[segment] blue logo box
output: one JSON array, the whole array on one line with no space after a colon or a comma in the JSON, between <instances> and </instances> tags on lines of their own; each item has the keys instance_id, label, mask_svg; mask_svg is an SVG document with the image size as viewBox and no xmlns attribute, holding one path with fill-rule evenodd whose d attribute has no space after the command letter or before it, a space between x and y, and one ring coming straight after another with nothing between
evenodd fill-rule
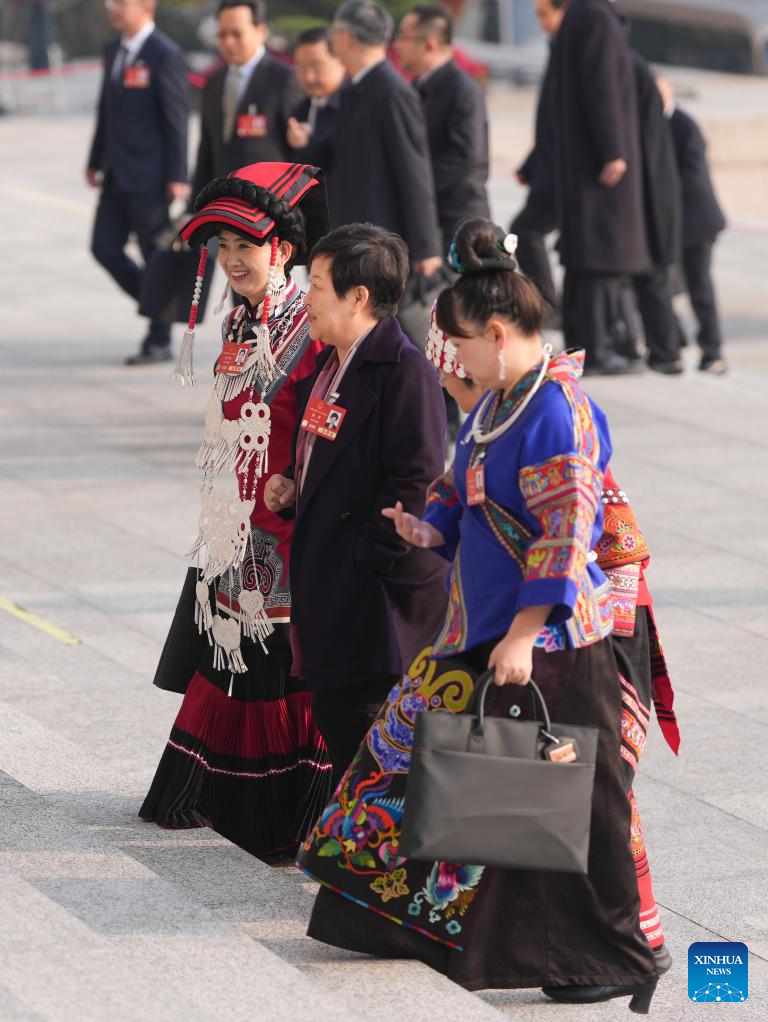
<instances>
[{"instance_id":1,"label":"blue logo box","mask_svg":"<svg viewBox=\"0 0 768 1022\"><path fill-rule=\"evenodd\" d=\"M688 955L688 995L690 1000L697 1003L737 1003L745 1001L748 995L748 948L743 942L697 942L690 945Z\"/></svg>"}]
</instances>

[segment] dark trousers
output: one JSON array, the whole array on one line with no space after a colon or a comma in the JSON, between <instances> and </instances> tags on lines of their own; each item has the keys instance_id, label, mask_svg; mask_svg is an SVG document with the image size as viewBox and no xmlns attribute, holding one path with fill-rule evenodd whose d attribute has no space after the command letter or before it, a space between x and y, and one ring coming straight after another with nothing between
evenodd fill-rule
<instances>
[{"instance_id":1,"label":"dark trousers","mask_svg":"<svg viewBox=\"0 0 768 1022\"><path fill-rule=\"evenodd\" d=\"M638 308L643 325L649 362L654 363L664 363L677 361L680 356L679 326L673 308L667 267L654 267L653 271L643 274L633 275L632 279L635 290Z\"/></svg>"},{"instance_id":2,"label":"dark trousers","mask_svg":"<svg viewBox=\"0 0 768 1022\"><path fill-rule=\"evenodd\" d=\"M131 193L120 191L107 179L101 193L94 224L92 239L92 254L124 291L138 302L144 269L125 253L125 246L131 233L135 234L146 266L155 248L155 236L168 225L168 200L165 192ZM164 347L170 344L171 326L165 322L151 321L144 347Z\"/></svg>"},{"instance_id":3,"label":"dark trousers","mask_svg":"<svg viewBox=\"0 0 768 1022\"><path fill-rule=\"evenodd\" d=\"M708 241L684 247L682 261L683 271L687 290L699 327L697 338L704 359L712 361L721 357L722 339L716 299L711 274L713 242Z\"/></svg>"},{"instance_id":4,"label":"dark trousers","mask_svg":"<svg viewBox=\"0 0 768 1022\"><path fill-rule=\"evenodd\" d=\"M555 230L556 226L552 212L542 208L542 201L532 194L526 204L510 224L510 231L518 236L516 257L521 270L537 287L547 303L554 309L559 305L549 257L546 246L546 236Z\"/></svg>"},{"instance_id":5,"label":"dark trousers","mask_svg":"<svg viewBox=\"0 0 768 1022\"><path fill-rule=\"evenodd\" d=\"M615 352L613 325L620 302L621 276L599 274L566 268L564 280L562 310L564 340L566 348L583 348L586 352L586 365L597 368L604 365Z\"/></svg>"},{"instance_id":6,"label":"dark trousers","mask_svg":"<svg viewBox=\"0 0 768 1022\"><path fill-rule=\"evenodd\" d=\"M313 691L312 714L316 725L327 745L332 766L332 785L334 789L352 760L380 709L399 676L380 673L360 683L340 688Z\"/></svg>"}]
</instances>

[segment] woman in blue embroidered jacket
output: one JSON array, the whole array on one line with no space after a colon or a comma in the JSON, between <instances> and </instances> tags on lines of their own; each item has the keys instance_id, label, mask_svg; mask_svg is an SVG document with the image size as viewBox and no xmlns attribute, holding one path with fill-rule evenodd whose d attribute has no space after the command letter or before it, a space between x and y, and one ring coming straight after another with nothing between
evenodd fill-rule
<instances>
[{"instance_id":1,"label":"woman in blue embroidered jacket","mask_svg":"<svg viewBox=\"0 0 768 1022\"><path fill-rule=\"evenodd\" d=\"M621 694L615 658L607 638L613 625L610 588L592 553L602 530L601 487L612 449L605 417L580 388L583 353L552 356L539 337L544 305L537 291L517 270L500 229L483 220L469 220L460 228L451 254L459 279L438 298L437 323L453 340L467 373L488 390L459 433L453 467L435 483L421 521L397 507L385 511L401 536L417 546L436 548L452 561L448 618L432 649L425 650L392 693L302 851L299 864L322 884L308 933L318 940L385 957L417 957L469 989L541 986L553 999L585 1003L632 995L632 1010L646 1011L658 977L654 957L640 930L635 872L628 842L629 814L619 759ZM399 856L398 843L415 713L432 709L463 710L477 675L490 665L495 668L497 714L530 717L534 708L524 687L534 674L555 719L597 727L600 734L593 803L588 875L503 870L458 864L406 861Z\"/></svg>"}]
</instances>

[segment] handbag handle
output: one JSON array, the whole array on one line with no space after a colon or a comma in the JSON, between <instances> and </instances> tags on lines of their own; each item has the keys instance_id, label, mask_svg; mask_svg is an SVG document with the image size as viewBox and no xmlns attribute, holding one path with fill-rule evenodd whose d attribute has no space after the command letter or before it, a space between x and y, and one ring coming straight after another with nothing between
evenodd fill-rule
<instances>
[{"instance_id":1,"label":"handbag handle","mask_svg":"<svg viewBox=\"0 0 768 1022\"><path fill-rule=\"evenodd\" d=\"M482 734L485 716L485 699L495 676L495 668L489 668L478 678L466 710L466 714L475 714L478 718L477 723L473 729L473 733ZM538 700L543 712L544 722L544 731L551 732L550 716L546 702L541 691L532 677L529 683Z\"/></svg>"}]
</instances>

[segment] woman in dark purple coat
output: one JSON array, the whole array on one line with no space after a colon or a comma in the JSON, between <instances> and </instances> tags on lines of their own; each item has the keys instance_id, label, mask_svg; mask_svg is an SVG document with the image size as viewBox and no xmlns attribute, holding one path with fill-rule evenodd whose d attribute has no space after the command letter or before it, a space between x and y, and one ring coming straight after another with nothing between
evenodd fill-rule
<instances>
[{"instance_id":1,"label":"woman in dark purple coat","mask_svg":"<svg viewBox=\"0 0 768 1022\"><path fill-rule=\"evenodd\" d=\"M319 242L311 256L310 288L306 296L311 336L329 346L319 357L317 373L296 390L300 412L292 468L268 480L264 501L271 510L295 513L290 566L295 671L313 691L313 718L328 745L336 780L344 772L388 693L413 658L439 630L447 602L444 567L436 554L407 545L380 511L400 501L414 515L423 512L428 485L443 471L445 411L437 372L406 337L394 315L404 289L409 264L403 240L378 226L358 224L336 229Z\"/></svg>"}]
</instances>

